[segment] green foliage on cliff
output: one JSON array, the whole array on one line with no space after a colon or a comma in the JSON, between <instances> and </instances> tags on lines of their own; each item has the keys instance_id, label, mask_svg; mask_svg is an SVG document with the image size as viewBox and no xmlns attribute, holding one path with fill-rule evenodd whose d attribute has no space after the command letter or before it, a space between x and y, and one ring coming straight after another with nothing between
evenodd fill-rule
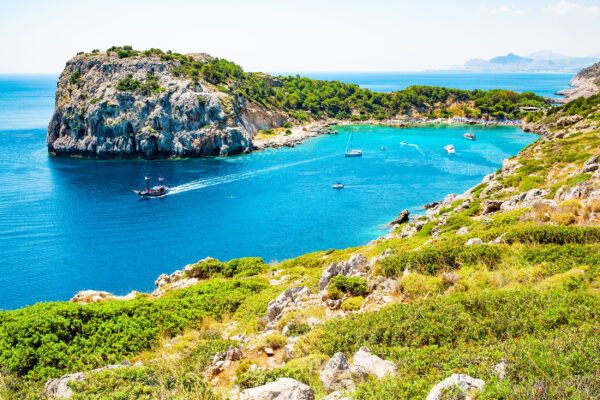
<instances>
[{"instance_id":1,"label":"green foliage on cliff","mask_svg":"<svg viewBox=\"0 0 600 400\"><path fill-rule=\"evenodd\" d=\"M261 258L255 257L248 257L246 258L234 259L228 262L223 263L215 259L211 259L199 262L193 265L191 271L191 275L200 279L207 279L213 277L220 276L229 278L236 277L244 277L256 275L265 271L268 267Z\"/></svg>"},{"instance_id":2,"label":"green foliage on cliff","mask_svg":"<svg viewBox=\"0 0 600 400\"><path fill-rule=\"evenodd\" d=\"M116 86L117 90L129 92L140 91L143 95L148 95L154 92L164 91L164 88L160 87L157 77L147 72L146 81L143 83L137 80L133 79L132 74L128 74L126 78L119 80Z\"/></svg>"}]
</instances>

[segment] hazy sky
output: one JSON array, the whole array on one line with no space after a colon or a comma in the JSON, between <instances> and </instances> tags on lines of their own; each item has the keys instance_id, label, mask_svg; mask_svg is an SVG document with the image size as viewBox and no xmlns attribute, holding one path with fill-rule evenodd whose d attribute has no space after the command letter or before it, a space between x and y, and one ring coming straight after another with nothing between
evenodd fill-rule
<instances>
[{"instance_id":1,"label":"hazy sky","mask_svg":"<svg viewBox=\"0 0 600 400\"><path fill-rule=\"evenodd\" d=\"M234 61L249 71L282 72L323 71L411 71L446 68L461 64L469 58L488 58L512 52L522 55L541 50L550 50L567 55L584 56L600 53L600 0L545 1L425 0L411 1L373 0L363 1L347 0L263 1L241 0L142 0L49 1L33 0L0 0L0 73L60 72L66 61L78 51L107 48L113 45L129 44L141 50L153 47L180 52L205 52Z\"/></svg>"}]
</instances>

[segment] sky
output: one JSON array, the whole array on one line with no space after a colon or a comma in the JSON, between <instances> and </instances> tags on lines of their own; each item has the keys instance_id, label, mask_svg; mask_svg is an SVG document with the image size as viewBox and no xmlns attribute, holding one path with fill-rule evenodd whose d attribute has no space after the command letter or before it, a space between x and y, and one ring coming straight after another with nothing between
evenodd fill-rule
<instances>
[{"instance_id":1,"label":"sky","mask_svg":"<svg viewBox=\"0 0 600 400\"><path fill-rule=\"evenodd\" d=\"M79 51L104 50L111 46L128 44L141 51L153 47L184 53L204 52L236 62L247 71L280 72L337 71L414 71L451 68L471 58L490 58L512 52L524 56L533 52L548 50L571 56L586 56L600 54L600 0L459 1L435 0L406 1L402 0L309 0L299 1L277 0L256 1L250 0L94 0L0 0L0 73L60 73L67 60Z\"/></svg>"}]
</instances>

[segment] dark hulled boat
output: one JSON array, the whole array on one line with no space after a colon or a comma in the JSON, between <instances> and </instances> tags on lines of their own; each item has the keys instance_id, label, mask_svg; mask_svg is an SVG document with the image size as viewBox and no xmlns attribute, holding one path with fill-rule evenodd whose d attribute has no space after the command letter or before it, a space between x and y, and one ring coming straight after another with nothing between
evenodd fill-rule
<instances>
[{"instance_id":1,"label":"dark hulled boat","mask_svg":"<svg viewBox=\"0 0 600 400\"><path fill-rule=\"evenodd\" d=\"M163 196L167 194L169 190L169 186L162 183L163 179L160 173L158 178L159 184L150 188L150 179L147 170L144 177L146 185L144 190L132 190L141 197L159 197Z\"/></svg>"}]
</instances>

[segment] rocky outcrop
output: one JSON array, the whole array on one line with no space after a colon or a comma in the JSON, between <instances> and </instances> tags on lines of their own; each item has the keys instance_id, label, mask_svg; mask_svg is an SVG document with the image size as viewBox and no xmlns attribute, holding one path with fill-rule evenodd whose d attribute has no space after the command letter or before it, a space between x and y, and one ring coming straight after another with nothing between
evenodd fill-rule
<instances>
[{"instance_id":1,"label":"rocky outcrop","mask_svg":"<svg viewBox=\"0 0 600 400\"><path fill-rule=\"evenodd\" d=\"M433 387L427 396L425 400L440 400L444 399L444 392L453 387L457 387L463 394L462 399L470 398L470 395L474 392L482 390L483 386L485 385L485 381L473 378L467 375L461 374L453 374L452 376L440 382Z\"/></svg>"},{"instance_id":2,"label":"rocky outcrop","mask_svg":"<svg viewBox=\"0 0 600 400\"><path fill-rule=\"evenodd\" d=\"M331 263L323 272L318 285L320 293L326 291L330 281L334 276L341 275L349 277L365 277L366 275L368 266L366 257L361 254L355 254L347 261L342 261L338 263Z\"/></svg>"},{"instance_id":3,"label":"rocky outcrop","mask_svg":"<svg viewBox=\"0 0 600 400\"><path fill-rule=\"evenodd\" d=\"M269 323L277 321L287 308L294 307L303 299L311 295L312 293L306 286L299 286L288 289L282 293L275 299L269 302L267 308L267 316Z\"/></svg>"},{"instance_id":4,"label":"rocky outcrop","mask_svg":"<svg viewBox=\"0 0 600 400\"><path fill-rule=\"evenodd\" d=\"M44 388L46 396L49 398L70 398L73 394L73 393L69 386L70 382L86 380L86 374L119 368L128 367L132 366L131 362L125 361L116 365L110 365L86 372L80 372L64 375L59 378L52 380L48 380L45 384Z\"/></svg>"},{"instance_id":5,"label":"rocky outcrop","mask_svg":"<svg viewBox=\"0 0 600 400\"><path fill-rule=\"evenodd\" d=\"M181 63L176 59L166 60L154 55L119 58L115 52L105 53L81 54L68 61L58 81L55 99L55 110L48 127L47 146L49 151L58 155L76 155L105 158L139 157L148 158L166 158L212 156L235 154L251 151L253 147L252 137L258 130L280 126L287 117L283 112L266 108L249 102L242 97L225 93L201 77L194 81L181 72ZM144 85L153 79L159 87L152 90L128 89L118 85L128 77ZM188 54L198 63L204 63L213 58L206 54Z\"/></svg>"},{"instance_id":6,"label":"rocky outcrop","mask_svg":"<svg viewBox=\"0 0 600 400\"><path fill-rule=\"evenodd\" d=\"M389 223L390 226L402 224L409 221L409 217L410 211L408 210L404 210L400 212L397 218L393 221Z\"/></svg>"},{"instance_id":7,"label":"rocky outcrop","mask_svg":"<svg viewBox=\"0 0 600 400\"><path fill-rule=\"evenodd\" d=\"M559 99L561 103L566 103L579 97L589 97L600 92L600 62L595 64L582 70L571 79L570 84L573 88L559 91L557 94L563 96L563 99Z\"/></svg>"},{"instance_id":8,"label":"rocky outcrop","mask_svg":"<svg viewBox=\"0 0 600 400\"><path fill-rule=\"evenodd\" d=\"M396 373L398 368L393 362L381 359L381 358L371 353L370 349L366 347L361 347L358 352L354 356L353 361L353 365L362 369L380 379Z\"/></svg>"},{"instance_id":9,"label":"rocky outcrop","mask_svg":"<svg viewBox=\"0 0 600 400\"><path fill-rule=\"evenodd\" d=\"M343 353L338 352L331 358L320 373L320 380L324 387L328 392L337 391L354 391L359 383L367 378L368 373L360 367L352 366L349 364Z\"/></svg>"},{"instance_id":10,"label":"rocky outcrop","mask_svg":"<svg viewBox=\"0 0 600 400\"><path fill-rule=\"evenodd\" d=\"M265 385L245 390L240 393L240 400L314 400L314 390L307 385L291 378L280 378L275 381L265 384Z\"/></svg>"},{"instance_id":11,"label":"rocky outcrop","mask_svg":"<svg viewBox=\"0 0 600 400\"><path fill-rule=\"evenodd\" d=\"M210 375L216 375L223 371L223 369L231 365L232 362L242 359L244 356L242 350L234 346L230 346L226 352L217 353L210 358L210 363L208 369Z\"/></svg>"},{"instance_id":12,"label":"rocky outcrop","mask_svg":"<svg viewBox=\"0 0 600 400\"><path fill-rule=\"evenodd\" d=\"M82 304L86 304L100 302L108 300L130 300L135 298L139 293L135 291L133 291L124 296L118 296L111 293L105 291L91 290L85 290L77 293L74 297L70 299L70 303L71 302Z\"/></svg>"}]
</instances>

